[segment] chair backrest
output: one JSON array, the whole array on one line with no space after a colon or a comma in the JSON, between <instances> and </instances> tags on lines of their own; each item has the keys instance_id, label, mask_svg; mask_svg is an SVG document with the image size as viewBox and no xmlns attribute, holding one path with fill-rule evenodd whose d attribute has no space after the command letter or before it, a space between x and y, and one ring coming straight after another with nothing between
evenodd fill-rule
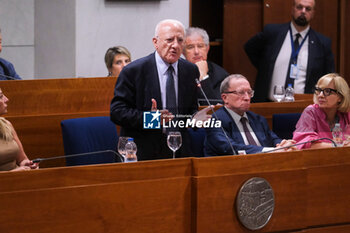
<instances>
[{"instance_id":1,"label":"chair backrest","mask_svg":"<svg viewBox=\"0 0 350 233\"><path fill-rule=\"evenodd\" d=\"M283 113L279 114L273 114L272 117L272 128L273 132L277 134L281 139L290 139L293 137L293 133L295 129L295 127L301 115L301 113Z\"/></svg>"},{"instance_id":2,"label":"chair backrest","mask_svg":"<svg viewBox=\"0 0 350 233\"><path fill-rule=\"evenodd\" d=\"M194 130L191 128L188 129L188 130L191 140L191 149L194 154L194 156L199 157L203 157L204 155L204 142L206 135L205 129L203 128L199 128L195 130Z\"/></svg>"},{"instance_id":3,"label":"chair backrest","mask_svg":"<svg viewBox=\"0 0 350 233\"><path fill-rule=\"evenodd\" d=\"M106 115L101 117L90 117L62 120L61 125L65 155L79 154L82 153L109 150L116 151L118 140L116 125ZM66 157L66 162L67 166L81 165L105 163L113 163L121 160L114 153L110 152L98 153L91 155L71 157Z\"/></svg>"}]
</instances>

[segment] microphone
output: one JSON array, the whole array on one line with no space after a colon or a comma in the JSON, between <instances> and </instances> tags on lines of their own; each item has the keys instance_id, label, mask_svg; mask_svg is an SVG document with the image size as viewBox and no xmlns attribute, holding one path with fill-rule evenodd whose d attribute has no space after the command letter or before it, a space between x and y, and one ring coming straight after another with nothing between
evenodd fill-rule
<instances>
[{"instance_id":1,"label":"microphone","mask_svg":"<svg viewBox=\"0 0 350 233\"><path fill-rule=\"evenodd\" d=\"M338 147L336 143L331 139L324 137L325 138L320 138L304 142L297 143L292 145L281 147L266 151L260 153L267 153L276 151L290 148L291 147L292 147L305 144L315 142L321 140L327 140L331 142L332 142L332 143L334 147Z\"/></svg>"},{"instance_id":2,"label":"microphone","mask_svg":"<svg viewBox=\"0 0 350 233\"><path fill-rule=\"evenodd\" d=\"M14 77L3 74L0 73L0 76L7 78L9 80L20 80L15 78Z\"/></svg>"},{"instance_id":3,"label":"microphone","mask_svg":"<svg viewBox=\"0 0 350 233\"><path fill-rule=\"evenodd\" d=\"M218 118L213 108L212 107L212 106L203 89L201 86L201 85L200 81L196 78L195 80L197 84L197 85L200 89L204 97L207 102L207 103L214 115L217 120ZM220 127L228 143L229 144L232 151L233 155L237 155L237 153L234 149L225 131L222 126L221 124L221 127Z\"/></svg>"},{"instance_id":4,"label":"microphone","mask_svg":"<svg viewBox=\"0 0 350 233\"><path fill-rule=\"evenodd\" d=\"M32 160L33 163L39 163L43 161L50 160L52 160L64 158L76 157L81 156L92 155L104 153L113 153L113 154L118 156L122 162L124 159L120 154L113 150L101 150L103 151L98 151L90 152L75 154L59 156L52 157L46 158L37 158Z\"/></svg>"}]
</instances>

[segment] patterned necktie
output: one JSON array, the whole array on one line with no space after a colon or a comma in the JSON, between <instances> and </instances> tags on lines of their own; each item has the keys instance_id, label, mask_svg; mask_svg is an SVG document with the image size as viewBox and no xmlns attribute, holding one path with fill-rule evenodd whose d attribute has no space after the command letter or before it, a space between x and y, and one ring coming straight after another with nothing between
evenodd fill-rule
<instances>
[{"instance_id":1,"label":"patterned necktie","mask_svg":"<svg viewBox=\"0 0 350 233\"><path fill-rule=\"evenodd\" d=\"M243 126L244 131L249 144L250 145L257 145L257 144L250 132L248 128L246 123L247 121L248 120L244 117L242 117L241 120L240 120Z\"/></svg>"},{"instance_id":2,"label":"patterned necktie","mask_svg":"<svg viewBox=\"0 0 350 233\"><path fill-rule=\"evenodd\" d=\"M167 71L166 91L166 109L168 109L171 113L176 114L177 114L176 94L175 91L174 77L173 76L174 68L170 65Z\"/></svg>"},{"instance_id":3,"label":"patterned necktie","mask_svg":"<svg viewBox=\"0 0 350 233\"><path fill-rule=\"evenodd\" d=\"M290 78L290 72L291 64L296 64L297 60L297 56L296 58L293 58L293 52L296 51L298 50L299 46L299 38L302 36L298 33L295 35L296 37L294 41L294 51L292 49L292 52L289 63L288 68L286 80L285 84L285 88L289 87L288 86L288 84L292 84L293 88L294 86L294 78Z\"/></svg>"}]
</instances>

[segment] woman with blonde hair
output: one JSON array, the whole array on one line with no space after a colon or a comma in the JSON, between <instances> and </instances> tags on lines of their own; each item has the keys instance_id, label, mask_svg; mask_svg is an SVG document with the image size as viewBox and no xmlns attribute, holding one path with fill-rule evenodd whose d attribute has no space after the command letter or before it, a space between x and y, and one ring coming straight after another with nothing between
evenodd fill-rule
<instances>
[{"instance_id":1,"label":"woman with blonde hair","mask_svg":"<svg viewBox=\"0 0 350 233\"><path fill-rule=\"evenodd\" d=\"M11 123L3 117L0 117L0 171L13 171L28 170L38 168L38 164L34 163L28 159L24 151L21 143ZM7 106L8 98L3 94L0 88L0 115L7 113Z\"/></svg>"},{"instance_id":2,"label":"woman with blonde hair","mask_svg":"<svg viewBox=\"0 0 350 233\"><path fill-rule=\"evenodd\" d=\"M350 94L349 87L344 78L339 75L334 73L330 73L320 78L317 83L314 90L313 104L305 108L296 126L296 129L293 134L293 139L298 143L326 137L327 138L332 139L332 130L337 122L339 123L341 128L344 130L346 126L350 123ZM299 149L308 148L319 148L332 147L332 143L328 140L321 140L313 143L307 143L299 146ZM348 146L348 144L344 144L344 146Z\"/></svg>"}]
</instances>

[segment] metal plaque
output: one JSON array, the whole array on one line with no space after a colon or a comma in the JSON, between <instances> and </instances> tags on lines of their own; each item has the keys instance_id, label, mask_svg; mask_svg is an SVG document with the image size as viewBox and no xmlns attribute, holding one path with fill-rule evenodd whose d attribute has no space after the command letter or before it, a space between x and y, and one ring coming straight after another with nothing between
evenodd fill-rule
<instances>
[{"instance_id":1,"label":"metal plaque","mask_svg":"<svg viewBox=\"0 0 350 233\"><path fill-rule=\"evenodd\" d=\"M257 230L263 228L269 221L273 213L275 203L273 190L269 183L265 179L258 177L253 177L244 183L238 193L236 201L236 211L240 222L247 228L251 230Z\"/></svg>"}]
</instances>

